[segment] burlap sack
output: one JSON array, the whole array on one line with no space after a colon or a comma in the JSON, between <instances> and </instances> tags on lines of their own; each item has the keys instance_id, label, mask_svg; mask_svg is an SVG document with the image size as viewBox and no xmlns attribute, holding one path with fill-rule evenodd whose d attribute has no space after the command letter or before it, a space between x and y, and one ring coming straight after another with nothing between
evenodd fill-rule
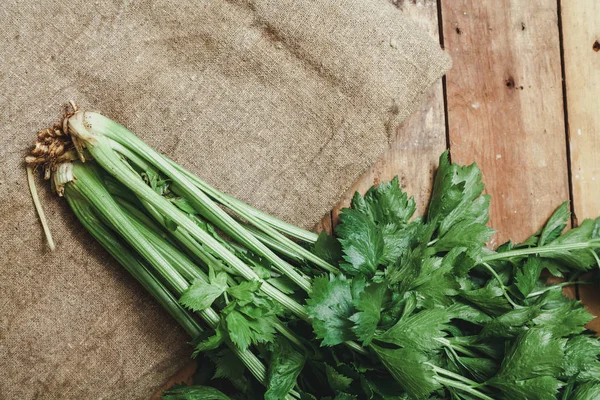
<instances>
[{"instance_id":1,"label":"burlap sack","mask_svg":"<svg viewBox=\"0 0 600 400\"><path fill-rule=\"evenodd\" d=\"M173 1L6 0L0 12L0 118L2 126L0 153L0 247L1 251L0 308L0 397L7 399L134 399L147 397L190 357L185 335L82 229L63 202L51 194L45 184L41 194L59 250L49 254L27 190L22 160L37 131L55 121L69 99L83 107L97 110L124 124L154 146L197 173L216 186L290 222L310 227L333 206L341 192L384 150L395 127L415 108L421 94L449 68L450 61L435 42L384 0L309 1L277 0L179 2Z\"/></svg>"}]
</instances>

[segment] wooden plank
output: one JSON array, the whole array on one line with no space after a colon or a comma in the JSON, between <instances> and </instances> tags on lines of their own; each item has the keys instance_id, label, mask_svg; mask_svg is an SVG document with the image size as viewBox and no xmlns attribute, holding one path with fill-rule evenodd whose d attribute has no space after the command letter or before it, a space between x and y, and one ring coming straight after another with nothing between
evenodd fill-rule
<instances>
[{"instance_id":1,"label":"wooden plank","mask_svg":"<svg viewBox=\"0 0 600 400\"><path fill-rule=\"evenodd\" d=\"M371 186L380 182L389 180L398 175L402 185L409 195L414 196L417 203L417 215L421 215L424 211L428 201L434 172L440 155L446 148L445 121L442 85L440 81L428 92L419 110L414 114L398 128L396 137L388 149L372 167L361 176L342 198L339 204L333 209L333 225L337 224L341 208L347 207L353 195L356 191L363 193ZM437 40L439 38L437 1L433 0L414 0L412 1L394 1L393 3Z\"/></svg>"},{"instance_id":2,"label":"wooden plank","mask_svg":"<svg viewBox=\"0 0 600 400\"><path fill-rule=\"evenodd\" d=\"M167 389L171 387L176 384L184 383L188 385L193 384L193 376L197 368L197 363L194 359L187 364L183 367L172 377L152 396L151 400L160 400L162 395L162 391Z\"/></svg>"},{"instance_id":3,"label":"wooden plank","mask_svg":"<svg viewBox=\"0 0 600 400\"><path fill-rule=\"evenodd\" d=\"M331 212L326 215L323 218L317 225L314 230L319 233L322 231L324 231L329 234L333 233L332 232L332 214Z\"/></svg>"},{"instance_id":4,"label":"wooden plank","mask_svg":"<svg viewBox=\"0 0 600 400\"><path fill-rule=\"evenodd\" d=\"M575 223L586 218L596 218L600 215L600 142L600 4L595 0L563 0L561 7L565 73L571 162L571 175ZM600 315L600 284L580 286L580 297L594 315ZM595 319L589 326L596 331L600 331L600 319Z\"/></svg>"},{"instance_id":5,"label":"wooden plank","mask_svg":"<svg viewBox=\"0 0 600 400\"><path fill-rule=\"evenodd\" d=\"M556 0L509 0L500 2L475 0L441 0L445 49L452 55L454 66L447 76L447 95L450 148L453 161L467 164L475 161L482 168L487 193L491 194L491 225L499 231L490 245L494 247L510 238L519 242L541 227L555 208L569 197L558 19Z\"/></svg>"}]
</instances>

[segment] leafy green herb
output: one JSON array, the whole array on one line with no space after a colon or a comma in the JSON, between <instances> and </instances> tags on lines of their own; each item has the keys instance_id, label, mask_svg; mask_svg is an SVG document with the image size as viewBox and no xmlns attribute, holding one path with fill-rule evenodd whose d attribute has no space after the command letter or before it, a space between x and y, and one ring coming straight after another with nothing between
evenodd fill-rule
<instances>
[{"instance_id":1,"label":"leafy green herb","mask_svg":"<svg viewBox=\"0 0 600 400\"><path fill-rule=\"evenodd\" d=\"M484 246L494 232L488 225L490 197L483 194L482 175L476 165L462 166L450 163L448 151L442 154L426 216L414 218L415 201L403 191L397 178L355 195L349 208L342 210L336 236L313 233L280 221L216 190L191 173L148 146L127 129L100 115L76 110L66 118L62 141L71 140L70 153L42 159L44 168L52 172L53 186L64 196L87 230L151 293L192 336L193 356L202 359L202 380L193 386L180 386L165 392L164 399L364 399L594 399L600 396L600 343L584 326L593 318L579 301L564 297L561 288L575 282L584 271L595 280L600 262L600 220L585 220L580 226L564 232L570 217L567 203L562 203L541 229L521 244L506 243L493 252ZM549 284L543 270L568 279L563 283ZM222 391L207 386L214 384L220 388L223 378L232 384Z\"/></svg>"},{"instance_id":2,"label":"leafy green herb","mask_svg":"<svg viewBox=\"0 0 600 400\"><path fill-rule=\"evenodd\" d=\"M223 294L227 287L227 275L221 271L216 276L212 276L209 283L199 279L195 280L192 284L181 297L179 301L183 305L195 311L200 311L210 307L215 300Z\"/></svg>"}]
</instances>

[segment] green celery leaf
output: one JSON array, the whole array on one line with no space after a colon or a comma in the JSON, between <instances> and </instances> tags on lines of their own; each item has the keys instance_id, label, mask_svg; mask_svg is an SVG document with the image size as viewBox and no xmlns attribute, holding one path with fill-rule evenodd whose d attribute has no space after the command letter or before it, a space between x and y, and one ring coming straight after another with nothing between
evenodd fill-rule
<instances>
[{"instance_id":1,"label":"green celery leaf","mask_svg":"<svg viewBox=\"0 0 600 400\"><path fill-rule=\"evenodd\" d=\"M573 378L578 381L592 380L600 384L600 340L594 337L579 335L569 339L566 345L565 354L565 358L563 366L565 376L569 378Z\"/></svg>"},{"instance_id":2,"label":"green celery leaf","mask_svg":"<svg viewBox=\"0 0 600 400\"><path fill-rule=\"evenodd\" d=\"M453 302L453 296L458 294L459 285L455 277L452 272L453 268L452 262L444 257L443 259L436 257L430 257L422 261L418 277L411 283L411 290L415 291L417 295L417 306L427 308L434 308L440 306L450 306Z\"/></svg>"},{"instance_id":3,"label":"green celery leaf","mask_svg":"<svg viewBox=\"0 0 600 400\"><path fill-rule=\"evenodd\" d=\"M235 286L227 288L227 293L234 297L238 302L238 304L243 305L253 302L255 299L255 294L259 289L261 285L261 281L245 281Z\"/></svg>"},{"instance_id":4,"label":"green celery leaf","mask_svg":"<svg viewBox=\"0 0 600 400\"><path fill-rule=\"evenodd\" d=\"M567 225L570 217L569 206L569 202L565 201L553 213L544 227L540 235L537 245L542 246L547 243L551 242L558 238Z\"/></svg>"},{"instance_id":5,"label":"green celery leaf","mask_svg":"<svg viewBox=\"0 0 600 400\"><path fill-rule=\"evenodd\" d=\"M482 338L490 338L495 337L512 338L523 332L524 330L528 329L526 325L529 322L539 313L540 308L531 306L533 307L525 307L512 310L500 315L497 317L486 323L480 333Z\"/></svg>"},{"instance_id":6,"label":"green celery leaf","mask_svg":"<svg viewBox=\"0 0 600 400\"><path fill-rule=\"evenodd\" d=\"M456 247L476 246L481 247L491 238L495 231L484 224L475 222L471 220L466 219L457 223L448 229L447 233L440 237L439 241L435 243L434 248L438 251L448 251Z\"/></svg>"},{"instance_id":7,"label":"green celery leaf","mask_svg":"<svg viewBox=\"0 0 600 400\"><path fill-rule=\"evenodd\" d=\"M491 379L487 383L501 391L506 398L517 398L554 399L559 389L564 384L556 378L563 370L566 340L554 337L551 332L540 329L531 329L518 336L507 352L497 375Z\"/></svg>"},{"instance_id":8,"label":"green celery leaf","mask_svg":"<svg viewBox=\"0 0 600 400\"><path fill-rule=\"evenodd\" d=\"M274 341L276 332L275 325L277 321L274 316L267 316L257 319L249 319L249 325L253 333L252 340L252 344L265 343L270 343Z\"/></svg>"},{"instance_id":9,"label":"green celery leaf","mask_svg":"<svg viewBox=\"0 0 600 400\"><path fill-rule=\"evenodd\" d=\"M585 330L585 325L594 318L579 301L568 298L563 295L562 291L558 286L549 290L541 296L537 303L540 308L540 312L531 321L534 326L541 327L559 337L565 337L574 334L579 334Z\"/></svg>"},{"instance_id":10,"label":"green celery leaf","mask_svg":"<svg viewBox=\"0 0 600 400\"><path fill-rule=\"evenodd\" d=\"M406 224L415 212L416 204L413 198L408 198L408 195L400 188L398 176L395 176L391 181L382 183L376 186L373 186L366 192L364 198L356 194L352 201L352 208L356 209L369 216L372 220L378 224L392 224L398 226Z\"/></svg>"},{"instance_id":11,"label":"green celery leaf","mask_svg":"<svg viewBox=\"0 0 600 400\"><path fill-rule=\"evenodd\" d=\"M498 383L511 382L517 380L523 381L543 376L556 376L562 372L564 361L566 340L554 337L551 332L541 329L533 328L519 335L508 350L503 361L499 373L489 382L495 385Z\"/></svg>"},{"instance_id":12,"label":"green celery leaf","mask_svg":"<svg viewBox=\"0 0 600 400\"><path fill-rule=\"evenodd\" d=\"M237 379L242 377L245 370L244 366L233 352L229 349L225 348L212 357L212 360L216 367L215 372L213 378L220 378Z\"/></svg>"},{"instance_id":13,"label":"green celery leaf","mask_svg":"<svg viewBox=\"0 0 600 400\"><path fill-rule=\"evenodd\" d=\"M199 353L210 350L213 350L219 347L224 341L224 334L223 336L221 325L219 325L212 336L208 336L208 334L202 335L194 339L191 344L195 346L192 358L196 358Z\"/></svg>"},{"instance_id":14,"label":"green celery leaf","mask_svg":"<svg viewBox=\"0 0 600 400\"><path fill-rule=\"evenodd\" d=\"M381 316L380 314L387 288L384 283L373 283L365 288L365 290L359 295L358 299L354 299L354 304L358 312L353 315L349 318L355 325L350 329L355 333L357 338L363 342L363 345L368 345L371 341L374 335Z\"/></svg>"},{"instance_id":15,"label":"green celery leaf","mask_svg":"<svg viewBox=\"0 0 600 400\"><path fill-rule=\"evenodd\" d=\"M271 353L271 357L269 365L267 380L267 390L264 396L264 400L277 400L284 399L287 394L294 388L297 379L304 366L305 361L305 357L293 349L287 341L282 340L275 342Z\"/></svg>"},{"instance_id":16,"label":"green celery leaf","mask_svg":"<svg viewBox=\"0 0 600 400\"><path fill-rule=\"evenodd\" d=\"M481 382L486 380L490 378L498 371L499 365L496 361L488 358L460 357L459 359L460 365L466 369L470 375L472 375L475 380Z\"/></svg>"},{"instance_id":17,"label":"green celery leaf","mask_svg":"<svg viewBox=\"0 0 600 400\"><path fill-rule=\"evenodd\" d=\"M158 173L153 169L148 169L141 174L142 179L157 193L161 196L169 192L169 186L166 180L161 179Z\"/></svg>"},{"instance_id":18,"label":"green celery leaf","mask_svg":"<svg viewBox=\"0 0 600 400\"><path fill-rule=\"evenodd\" d=\"M327 379L328 383L332 390L336 391L343 391L349 388L353 381L353 379L342 374L337 371L330 365L326 364L325 367Z\"/></svg>"},{"instance_id":19,"label":"green celery leaf","mask_svg":"<svg viewBox=\"0 0 600 400\"><path fill-rule=\"evenodd\" d=\"M267 280L271 278L271 272L266 268L261 265L255 264L254 265L250 265L253 271L257 274L260 279Z\"/></svg>"},{"instance_id":20,"label":"green celery leaf","mask_svg":"<svg viewBox=\"0 0 600 400\"><path fill-rule=\"evenodd\" d=\"M244 350L252 344L273 342L275 335L275 325L276 319L269 310L255 313L249 312L250 307L244 306L240 307L235 303L230 303L222 312L225 316L226 327L230 338L237 346ZM257 318L252 317L257 314Z\"/></svg>"},{"instance_id":21,"label":"green celery leaf","mask_svg":"<svg viewBox=\"0 0 600 400\"><path fill-rule=\"evenodd\" d=\"M488 200L477 200L476 205L471 205L481 194L484 188L481 182L481 172L475 164L468 166L460 166L450 163L448 150L441 155L428 210L428 221L437 221L439 225L439 235L443 236L455 225L462 220L467 220L473 223L483 224L487 223L487 206Z\"/></svg>"},{"instance_id":22,"label":"green celery leaf","mask_svg":"<svg viewBox=\"0 0 600 400\"><path fill-rule=\"evenodd\" d=\"M589 382L580 385L575 388L572 396L569 397L569 400L595 400L600 399L600 383Z\"/></svg>"},{"instance_id":23,"label":"green celery leaf","mask_svg":"<svg viewBox=\"0 0 600 400\"><path fill-rule=\"evenodd\" d=\"M338 265L342 257L342 250L340 242L332 235L328 235L325 231L321 231L318 237L316 242L314 244L313 253L322 259L334 265Z\"/></svg>"},{"instance_id":24,"label":"green celery leaf","mask_svg":"<svg viewBox=\"0 0 600 400\"><path fill-rule=\"evenodd\" d=\"M481 255L481 248L472 247L470 248L461 247L457 247L449 251L444 258L448 257L455 252L456 253L449 262L451 262L453 266L454 272L458 277L466 277L469 271L477 265Z\"/></svg>"},{"instance_id":25,"label":"green celery leaf","mask_svg":"<svg viewBox=\"0 0 600 400\"><path fill-rule=\"evenodd\" d=\"M435 339L440 339L446 336L444 330L450 321L450 315L446 309L436 308L437 309L424 310L410 316L401 319L393 326L385 332L375 337L377 340L398 345L405 348L417 349L421 351L428 351L440 348L442 343Z\"/></svg>"},{"instance_id":26,"label":"green celery leaf","mask_svg":"<svg viewBox=\"0 0 600 400\"><path fill-rule=\"evenodd\" d=\"M227 275L223 272L219 272L210 284L199 279L194 280L192 284L183 294L179 300L180 303L184 306L195 311L200 311L210 307L217 298L223 294L227 287Z\"/></svg>"},{"instance_id":27,"label":"green celery leaf","mask_svg":"<svg viewBox=\"0 0 600 400\"><path fill-rule=\"evenodd\" d=\"M503 291L500 287L492 285L487 285L482 288L473 290L464 291L460 292L460 296L472 303L490 315L499 315L511 309L512 308L503 295Z\"/></svg>"},{"instance_id":28,"label":"green celery leaf","mask_svg":"<svg viewBox=\"0 0 600 400\"><path fill-rule=\"evenodd\" d=\"M563 383L557 379L551 376L543 376L524 380L505 381L494 383L493 386L501 391L505 399L524 399L547 400L555 400L559 389L563 386Z\"/></svg>"},{"instance_id":29,"label":"green celery leaf","mask_svg":"<svg viewBox=\"0 0 600 400\"><path fill-rule=\"evenodd\" d=\"M510 342L500 338L486 339L482 338L478 335L473 335L469 336L459 336L450 338L451 343L465 347L472 350L476 350L488 357L500 361L504 358L506 343Z\"/></svg>"},{"instance_id":30,"label":"green celery leaf","mask_svg":"<svg viewBox=\"0 0 600 400\"><path fill-rule=\"evenodd\" d=\"M587 219L582 222L581 225L566 232L550 243L552 245L561 245L576 244L588 241L592 239L597 239L600 235L600 217L597 220ZM596 260L590 249L578 249L576 250L559 250L544 254L544 257L559 260L571 269L587 270L593 266L597 267Z\"/></svg>"},{"instance_id":31,"label":"green celery leaf","mask_svg":"<svg viewBox=\"0 0 600 400\"><path fill-rule=\"evenodd\" d=\"M357 283L351 280L348 280L342 275L330 279L326 276L318 277L314 279L310 297L307 301L306 309L312 321L313 328L318 338L322 340L322 346L331 346L339 344L345 341L353 339L353 335L351 329L353 324L349 319L356 311L353 304L353 286Z\"/></svg>"},{"instance_id":32,"label":"green celery leaf","mask_svg":"<svg viewBox=\"0 0 600 400\"><path fill-rule=\"evenodd\" d=\"M382 234L384 243L383 248L383 257L381 261L382 264L387 264L396 262L402 255L417 244L415 239L421 225L419 222L414 222L401 227L393 224L380 225L379 228Z\"/></svg>"},{"instance_id":33,"label":"green celery leaf","mask_svg":"<svg viewBox=\"0 0 600 400\"><path fill-rule=\"evenodd\" d=\"M378 377L374 376L365 377L365 375L360 375L361 382L361 386L365 394L367 399L396 400L406 400L407 396L405 392L402 388L396 381L385 376Z\"/></svg>"},{"instance_id":34,"label":"green celery leaf","mask_svg":"<svg viewBox=\"0 0 600 400\"><path fill-rule=\"evenodd\" d=\"M517 271L515 277L515 285L524 297L527 297L533 290L538 280L543 269L542 263L540 257L532 256L527 258L523 265Z\"/></svg>"},{"instance_id":35,"label":"green celery leaf","mask_svg":"<svg viewBox=\"0 0 600 400\"><path fill-rule=\"evenodd\" d=\"M232 310L225 317L228 333L232 342L242 349L246 349L253 342L253 333L249 325L246 317L238 311Z\"/></svg>"},{"instance_id":36,"label":"green celery leaf","mask_svg":"<svg viewBox=\"0 0 600 400\"><path fill-rule=\"evenodd\" d=\"M445 236L448 235L452 228L463 221L470 221L470 223L480 225L486 225L489 219L489 209L491 196L487 195L481 195L480 191L476 198L471 197L478 192L476 191L469 196L465 198L466 209L462 210L457 208L447 217L443 221L440 227L441 234ZM473 175L473 178L477 178L481 179L481 175ZM481 187L476 185L473 187Z\"/></svg>"},{"instance_id":37,"label":"green celery leaf","mask_svg":"<svg viewBox=\"0 0 600 400\"><path fill-rule=\"evenodd\" d=\"M293 294L297 287L292 280L285 276L280 276L282 277L277 277L268 279L268 283L270 284L285 294Z\"/></svg>"},{"instance_id":38,"label":"green celery leaf","mask_svg":"<svg viewBox=\"0 0 600 400\"><path fill-rule=\"evenodd\" d=\"M182 197L176 197L172 198L169 198L170 201L179 208L179 209L185 213L190 214L198 214L198 213L191 204L188 200Z\"/></svg>"},{"instance_id":39,"label":"green celery leaf","mask_svg":"<svg viewBox=\"0 0 600 400\"><path fill-rule=\"evenodd\" d=\"M492 317L491 317L480 309L468 304L458 301L451 306L447 309L451 318L454 319L458 319L472 323L480 325L493 321Z\"/></svg>"},{"instance_id":40,"label":"green celery leaf","mask_svg":"<svg viewBox=\"0 0 600 400\"><path fill-rule=\"evenodd\" d=\"M351 275L361 274L369 277L373 275L380 264L384 259L384 240L382 231L377 227L375 223L369 216L354 209L344 209L340 217L341 222L336 229L343 251L343 258L346 262L339 265L343 271Z\"/></svg>"},{"instance_id":41,"label":"green celery leaf","mask_svg":"<svg viewBox=\"0 0 600 400\"><path fill-rule=\"evenodd\" d=\"M420 399L425 398L440 387L439 383L436 380L432 367L427 364L428 359L424 354L414 349L408 348L388 349L372 344L370 346L375 352L383 364L393 377L413 399Z\"/></svg>"},{"instance_id":42,"label":"green celery leaf","mask_svg":"<svg viewBox=\"0 0 600 400\"><path fill-rule=\"evenodd\" d=\"M163 400L230 400L229 397L220 391L212 387L195 385L196 386L181 386L163 391L161 398Z\"/></svg>"}]
</instances>

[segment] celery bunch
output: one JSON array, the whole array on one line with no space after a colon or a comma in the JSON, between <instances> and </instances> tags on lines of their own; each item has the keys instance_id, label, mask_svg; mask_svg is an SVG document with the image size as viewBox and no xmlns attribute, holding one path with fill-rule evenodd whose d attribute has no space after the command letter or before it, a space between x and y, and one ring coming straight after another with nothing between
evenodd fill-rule
<instances>
[{"instance_id":1,"label":"celery bunch","mask_svg":"<svg viewBox=\"0 0 600 400\"><path fill-rule=\"evenodd\" d=\"M336 238L324 234L318 235L280 221L221 192L144 143L124 127L99 114L76 109L59 124L39 134L36 146L26 161L32 166L43 166L57 193L64 196L83 225L163 306L193 338L194 355L203 354L213 363L201 369L214 378L227 378L236 389L236 398L295 399L518 399L595 399L600 397L600 344L584 326L592 317L578 301L564 297L560 289L600 266L600 220L585 220L579 227L563 233L570 216L566 202L555 211L544 228L519 245L507 242L493 252L484 246L494 232L487 226L490 196L484 195L479 168L450 164L447 152L441 156L427 215L414 219L415 201L402 191L397 179L370 189L364 196L355 195L350 208L343 210ZM227 395L207 385L171 389L166 399L228 399ZM568 281L548 284L543 268Z\"/></svg>"},{"instance_id":2,"label":"celery bunch","mask_svg":"<svg viewBox=\"0 0 600 400\"><path fill-rule=\"evenodd\" d=\"M124 127L97 113L77 110L52 129L42 132L34 150L27 160L28 164L44 166L56 192L65 198L83 225L171 314L196 341L196 351L211 351L217 366L217 376L228 378L241 390L248 390L248 378L231 364L233 354L260 384L268 387L267 397L275 399L300 397L293 387L305 360L305 354L318 352L315 346L300 337L288 327L290 319L300 321L310 330L309 316L302 304L311 289L311 275L325 272L338 273L338 269L297 242L311 245L320 239L317 235L274 218L215 189L148 146ZM348 342L347 347L360 354L367 354L357 343ZM276 355L283 352L288 355L284 360Z\"/></svg>"}]
</instances>

